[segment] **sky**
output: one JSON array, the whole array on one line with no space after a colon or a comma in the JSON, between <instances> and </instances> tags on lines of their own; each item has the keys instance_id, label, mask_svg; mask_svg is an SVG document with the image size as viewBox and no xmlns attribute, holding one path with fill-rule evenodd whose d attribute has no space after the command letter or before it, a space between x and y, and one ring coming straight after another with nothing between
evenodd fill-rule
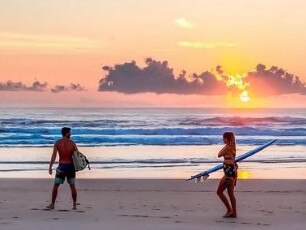
<instances>
[{"instance_id":1,"label":"sky","mask_svg":"<svg viewBox=\"0 0 306 230\"><path fill-rule=\"evenodd\" d=\"M237 0L233 1L223 0L208 1L204 0L89 0L85 1L81 0L0 0L0 106L10 106L25 107L31 106L106 107L296 107L306 107L306 51L306 15L304 11L306 4L303 0Z\"/></svg>"}]
</instances>

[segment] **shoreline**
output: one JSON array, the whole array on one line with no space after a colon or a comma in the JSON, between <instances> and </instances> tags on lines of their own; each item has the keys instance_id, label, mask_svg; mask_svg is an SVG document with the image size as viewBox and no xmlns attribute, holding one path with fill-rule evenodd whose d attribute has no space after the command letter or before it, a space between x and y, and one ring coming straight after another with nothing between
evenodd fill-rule
<instances>
[{"instance_id":1,"label":"shoreline","mask_svg":"<svg viewBox=\"0 0 306 230\"><path fill-rule=\"evenodd\" d=\"M113 147L79 147L80 151L86 155L90 161L92 170L86 169L78 173L78 178L99 178L152 179L187 179L191 176L210 168L223 161L216 157L216 153L221 149L222 145L211 145L209 146L147 146ZM249 158L252 161L244 161L239 164L238 175L240 179L306 179L306 163L304 155L305 147L295 146L272 146ZM52 148L0 148L0 178L49 178L48 169ZM238 155L239 155L253 148L252 146L239 146ZM210 176L211 179L219 179L223 175L222 171L218 171ZM282 161L276 163L277 159L281 159ZM291 161L297 159L300 161ZM267 159L267 163L263 162Z\"/></svg>"},{"instance_id":2,"label":"shoreline","mask_svg":"<svg viewBox=\"0 0 306 230\"><path fill-rule=\"evenodd\" d=\"M61 228L69 230L82 228L97 229L158 229L189 229L194 230L203 229L227 229L231 227L239 229L288 229L292 230L303 229L306 223L305 217L306 213L306 180L260 180L256 179L248 180L238 180L236 191L238 214L238 219L222 219L225 209L216 194L217 185L219 180L209 179L204 183L187 182L183 180L161 179L77 179L79 205L76 211L71 210L72 205L69 188L66 183L60 188L55 210L51 211L44 211L45 207L50 201L51 190L53 183L53 179L0 179L0 226L2 230L29 229L52 229Z\"/></svg>"}]
</instances>

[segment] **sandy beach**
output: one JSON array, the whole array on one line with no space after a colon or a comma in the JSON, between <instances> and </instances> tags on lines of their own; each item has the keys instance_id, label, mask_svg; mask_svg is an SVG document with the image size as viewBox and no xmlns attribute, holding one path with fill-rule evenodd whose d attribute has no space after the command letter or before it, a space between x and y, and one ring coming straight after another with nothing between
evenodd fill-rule
<instances>
[{"instance_id":1,"label":"sandy beach","mask_svg":"<svg viewBox=\"0 0 306 230\"><path fill-rule=\"evenodd\" d=\"M71 210L72 204L68 185L64 184L61 188L55 210L50 211L44 210L50 199L50 191L53 181L52 179L0 179L0 230L27 229L129 229L225 229L231 228L240 229L303 229L306 222L306 185L305 180L239 180L236 189L238 205L238 219L226 219L221 217L225 211L215 192L218 181L213 179L199 184L182 180L152 180L130 179L79 179L77 185L79 191L78 210Z\"/></svg>"}]
</instances>

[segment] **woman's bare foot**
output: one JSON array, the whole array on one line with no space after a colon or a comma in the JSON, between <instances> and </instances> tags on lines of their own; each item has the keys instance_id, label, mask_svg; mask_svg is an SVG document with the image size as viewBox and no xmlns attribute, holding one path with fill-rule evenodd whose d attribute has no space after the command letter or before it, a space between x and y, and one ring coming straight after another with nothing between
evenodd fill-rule
<instances>
[{"instance_id":1,"label":"woman's bare foot","mask_svg":"<svg viewBox=\"0 0 306 230\"><path fill-rule=\"evenodd\" d=\"M231 214L232 216L232 211L226 211L228 212L224 215L223 216L224 218L228 218Z\"/></svg>"}]
</instances>

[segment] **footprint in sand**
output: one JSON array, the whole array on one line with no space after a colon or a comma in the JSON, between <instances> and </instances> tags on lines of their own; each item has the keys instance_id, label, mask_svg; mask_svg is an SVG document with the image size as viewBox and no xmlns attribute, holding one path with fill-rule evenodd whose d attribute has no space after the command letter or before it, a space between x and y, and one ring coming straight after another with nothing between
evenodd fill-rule
<instances>
[{"instance_id":1,"label":"footprint in sand","mask_svg":"<svg viewBox=\"0 0 306 230\"><path fill-rule=\"evenodd\" d=\"M123 214L119 216L128 217L139 217L146 218L150 216L145 215L133 215Z\"/></svg>"},{"instance_id":2,"label":"footprint in sand","mask_svg":"<svg viewBox=\"0 0 306 230\"><path fill-rule=\"evenodd\" d=\"M219 223L224 223L224 221L217 220L214 222Z\"/></svg>"},{"instance_id":3,"label":"footprint in sand","mask_svg":"<svg viewBox=\"0 0 306 230\"><path fill-rule=\"evenodd\" d=\"M150 216L144 215L132 215L130 216L137 217L148 218Z\"/></svg>"},{"instance_id":4,"label":"footprint in sand","mask_svg":"<svg viewBox=\"0 0 306 230\"><path fill-rule=\"evenodd\" d=\"M225 221L217 220L214 222L219 223L236 223L236 221Z\"/></svg>"},{"instance_id":5,"label":"footprint in sand","mask_svg":"<svg viewBox=\"0 0 306 230\"><path fill-rule=\"evenodd\" d=\"M265 226L269 226L271 224L263 223L258 222L257 224L256 222L256 225L261 226L261 225Z\"/></svg>"},{"instance_id":6,"label":"footprint in sand","mask_svg":"<svg viewBox=\"0 0 306 230\"><path fill-rule=\"evenodd\" d=\"M85 213L85 211L81 210L77 210L74 212Z\"/></svg>"},{"instance_id":7,"label":"footprint in sand","mask_svg":"<svg viewBox=\"0 0 306 230\"><path fill-rule=\"evenodd\" d=\"M261 225L264 226L269 226L271 224L266 223L262 223L258 222L257 224L256 222L256 225L261 226Z\"/></svg>"}]
</instances>

